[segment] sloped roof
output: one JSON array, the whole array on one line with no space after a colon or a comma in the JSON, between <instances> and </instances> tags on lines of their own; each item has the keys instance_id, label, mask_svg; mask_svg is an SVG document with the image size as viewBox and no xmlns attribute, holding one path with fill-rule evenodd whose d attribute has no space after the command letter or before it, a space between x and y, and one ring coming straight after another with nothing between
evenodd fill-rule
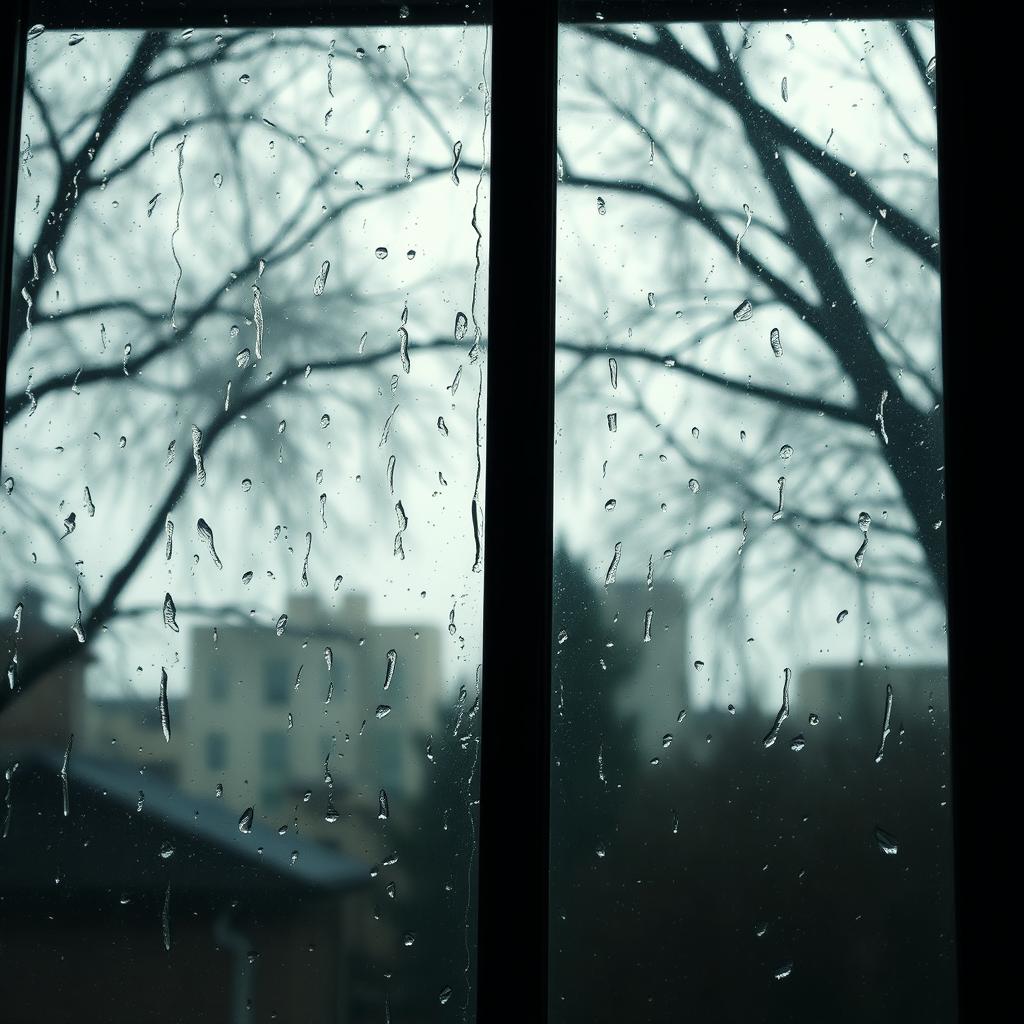
<instances>
[{"instance_id":1,"label":"sloped roof","mask_svg":"<svg viewBox=\"0 0 1024 1024\"><path fill-rule=\"evenodd\" d=\"M128 891L172 883L177 891L260 894L296 898L351 889L369 883L369 866L290 831L282 836L256 818L248 835L238 829L238 810L218 800L196 797L156 777L147 777L135 767L72 753L69 766L69 815L64 817L60 771L64 752L35 747L7 760L18 762L11 788L11 818L7 838L0 841L0 893L64 885L70 890L114 889ZM7 810L0 804L0 829ZM140 789L145 793L142 808L138 808Z\"/></svg>"}]
</instances>

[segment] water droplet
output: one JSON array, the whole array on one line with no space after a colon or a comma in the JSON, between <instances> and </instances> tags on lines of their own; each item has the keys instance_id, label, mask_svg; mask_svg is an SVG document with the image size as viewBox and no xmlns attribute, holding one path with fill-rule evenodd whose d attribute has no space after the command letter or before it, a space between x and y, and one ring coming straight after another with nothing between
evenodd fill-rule
<instances>
[{"instance_id":1,"label":"water droplet","mask_svg":"<svg viewBox=\"0 0 1024 1024\"><path fill-rule=\"evenodd\" d=\"M70 809L69 770L69 764L74 737L73 732L69 738L63 758L60 774L62 789L62 808L64 817L68 817Z\"/></svg>"},{"instance_id":2,"label":"water droplet","mask_svg":"<svg viewBox=\"0 0 1024 1024\"><path fill-rule=\"evenodd\" d=\"M784 499L785 477L780 475L777 482L779 487L778 500L778 505L777 510L772 513L772 522L777 522L783 517L784 507Z\"/></svg>"},{"instance_id":3,"label":"water droplet","mask_svg":"<svg viewBox=\"0 0 1024 1024\"><path fill-rule=\"evenodd\" d=\"M863 565L869 540L868 532L872 522L871 517L867 512L861 512L858 517L858 525L864 535L863 540L854 556L855 566L860 569Z\"/></svg>"},{"instance_id":4,"label":"water droplet","mask_svg":"<svg viewBox=\"0 0 1024 1024\"><path fill-rule=\"evenodd\" d=\"M397 653L393 648L387 652L386 659L386 669L383 689L387 691L391 684L394 675L397 659Z\"/></svg>"},{"instance_id":5,"label":"water droplet","mask_svg":"<svg viewBox=\"0 0 1024 1024\"><path fill-rule=\"evenodd\" d=\"M211 528L203 518L199 518L197 522L197 529L200 540L209 547L210 553L214 563L218 569L223 569L223 565L215 549L213 532Z\"/></svg>"},{"instance_id":6,"label":"water droplet","mask_svg":"<svg viewBox=\"0 0 1024 1024\"><path fill-rule=\"evenodd\" d=\"M608 362L610 382L613 389L617 389L618 369L617 361L614 357L610 357Z\"/></svg>"},{"instance_id":7,"label":"water droplet","mask_svg":"<svg viewBox=\"0 0 1024 1024\"><path fill-rule=\"evenodd\" d=\"M606 573L605 584L606 587L614 583L622 552L622 542L617 542L614 546L613 557Z\"/></svg>"},{"instance_id":8,"label":"water droplet","mask_svg":"<svg viewBox=\"0 0 1024 1024\"><path fill-rule=\"evenodd\" d=\"M791 671L788 667L784 669L784 682L781 706L770 730L763 740L764 749L770 748L776 742L780 729L789 716L790 710L790 699L789 692L792 675Z\"/></svg>"},{"instance_id":9,"label":"water droplet","mask_svg":"<svg viewBox=\"0 0 1024 1024\"><path fill-rule=\"evenodd\" d=\"M617 432L617 413L609 413L607 416L607 424L610 432Z\"/></svg>"},{"instance_id":10,"label":"water droplet","mask_svg":"<svg viewBox=\"0 0 1024 1024\"><path fill-rule=\"evenodd\" d=\"M27 37L27 41L32 41L42 35L45 30L44 24L35 24L28 30Z\"/></svg>"},{"instance_id":11,"label":"water droplet","mask_svg":"<svg viewBox=\"0 0 1024 1024\"><path fill-rule=\"evenodd\" d=\"M453 153L453 160L451 170L451 178L454 184L458 186L460 182L458 171L463 145L461 141L456 141L453 146L452 155Z\"/></svg>"},{"instance_id":12,"label":"water droplet","mask_svg":"<svg viewBox=\"0 0 1024 1024\"><path fill-rule=\"evenodd\" d=\"M441 1005L447 1004L453 995L453 991L450 986L446 986L439 992L439 1001Z\"/></svg>"},{"instance_id":13,"label":"water droplet","mask_svg":"<svg viewBox=\"0 0 1024 1024\"><path fill-rule=\"evenodd\" d=\"M383 719L391 713L392 708L388 705L384 704L379 704L375 710L375 717L379 720Z\"/></svg>"},{"instance_id":14,"label":"water droplet","mask_svg":"<svg viewBox=\"0 0 1024 1024\"><path fill-rule=\"evenodd\" d=\"M263 358L264 319L261 298L261 291L258 285L253 284L252 288L253 306L253 324L256 332L255 343L255 357L258 361ZM259 272L261 276L264 263L261 259Z\"/></svg>"},{"instance_id":15,"label":"water droplet","mask_svg":"<svg viewBox=\"0 0 1024 1024\"><path fill-rule=\"evenodd\" d=\"M379 790L378 801L378 819L384 821L388 820L389 816L389 806L388 797L386 792L383 788Z\"/></svg>"},{"instance_id":16,"label":"water droplet","mask_svg":"<svg viewBox=\"0 0 1024 1024\"><path fill-rule=\"evenodd\" d=\"M313 290L315 296L321 296L324 291L330 269L330 261L324 260L319 273L314 281Z\"/></svg>"},{"instance_id":17,"label":"water droplet","mask_svg":"<svg viewBox=\"0 0 1024 1024\"><path fill-rule=\"evenodd\" d=\"M81 599L82 589L79 582L77 596L77 617L75 622L72 627L78 642L84 644L86 641L86 635L84 627L82 623Z\"/></svg>"},{"instance_id":18,"label":"water droplet","mask_svg":"<svg viewBox=\"0 0 1024 1024\"><path fill-rule=\"evenodd\" d=\"M792 962L787 962L778 968L774 973L775 980L783 980L791 975L793 968Z\"/></svg>"},{"instance_id":19,"label":"water droplet","mask_svg":"<svg viewBox=\"0 0 1024 1024\"><path fill-rule=\"evenodd\" d=\"M781 95L784 102L788 102L789 96L788 83L788 79L784 76L781 82Z\"/></svg>"},{"instance_id":20,"label":"water droplet","mask_svg":"<svg viewBox=\"0 0 1024 1024\"><path fill-rule=\"evenodd\" d=\"M781 358L783 354L783 349L779 330L777 328L773 328L770 333L770 343L773 353L776 358Z\"/></svg>"},{"instance_id":21,"label":"water droplet","mask_svg":"<svg viewBox=\"0 0 1024 1024\"><path fill-rule=\"evenodd\" d=\"M161 668L161 675L159 687L159 700L158 704L161 727L165 742L170 742L171 733L170 730L170 716L167 692L168 677L165 669Z\"/></svg>"},{"instance_id":22,"label":"water droplet","mask_svg":"<svg viewBox=\"0 0 1024 1024\"><path fill-rule=\"evenodd\" d=\"M288 614L281 614L278 619L275 627L277 636L279 637L283 635L287 626L288 618Z\"/></svg>"},{"instance_id":23,"label":"water droplet","mask_svg":"<svg viewBox=\"0 0 1024 1024\"><path fill-rule=\"evenodd\" d=\"M170 915L170 905L171 887L168 881L165 893L161 915L162 935L165 951L169 952L171 948Z\"/></svg>"},{"instance_id":24,"label":"water droplet","mask_svg":"<svg viewBox=\"0 0 1024 1024\"><path fill-rule=\"evenodd\" d=\"M651 631L653 616L653 609L649 608L645 611L644 622L643 642L647 643L651 641Z\"/></svg>"},{"instance_id":25,"label":"water droplet","mask_svg":"<svg viewBox=\"0 0 1024 1024\"><path fill-rule=\"evenodd\" d=\"M249 74L242 74L238 80L241 84L246 85L250 83L251 79Z\"/></svg>"},{"instance_id":26,"label":"water droplet","mask_svg":"<svg viewBox=\"0 0 1024 1024\"><path fill-rule=\"evenodd\" d=\"M750 320L753 315L753 306L749 299L744 299L734 310L732 315L737 322L745 322Z\"/></svg>"},{"instance_id":27,"label":"water droplet","mask_svg":"<svg viewBox=\"0 0 1024 1024\"><path fill-rule=\"evenodd\" d=\"M897 855L898 851L898 842L896 837L879 826L875 827L875 839L882 853L891 856Z\"/></svg>"},{"instance_id":28,"label":"water droplet","mask_svg":"<svg viewBox=\"0 0 1024 1024\"><path fill-rule=\"evenodd\" d=\"M794 752L800 752L806 747L806 740L802 735L798 735L791 741L790 749Z\"/></svg>"},{"instance_id":29,"label":"water droplet","mask_svg":"<svg viewBox=\"0 0 1024 1024\"><path fill-rule=\"evenodd\" d=\"M779 454L780 459L787 461L792 457L794 450L791 445L785 444L780 447Z\"/></svg>"},{"instance_id":30,"label":"water droplet","mask_svg":"<svg viewBox=\"0 0 1024 1024\"><path fill-rule=\"evenodd\" d=\"M254 814L254 809L251 805L244 810L238 821L238 827L240 832L244 834L251 834Z\"/></svg>"},{"instance_id":31,"label":"water droplet","mask_svg":"<svg viewBox=\"0 0 1024 1024\"><path fill-rule=\"evenodd\" d=\"M836 621L838 623L842 623L846 619L848 615L848 609L843 609L837 614Z\"/></svg>"},{"instance_id":32,"label":"water droplet","mask_svg":"<svg viewBox=\"0 0 1024 1024\"><path fill-rule=\"evenodd\" d=\"M694 478L691 478L688 483L688 487L691 492L695 494L699 492L700 486L699 481Z\"/></svg>"},{"instance_id":33,"label":"water droplet","mask_svg":"<svg viewBox=\"0 0 1024 1024\"><path fill-rule=\"evenodd\" d=\"M179 632L179 627L176 621L176 608L172 596L166 592L163 604L163 619L165 626L175 632Z\"/></svg>"},{"instance_id":34,"label":"water droplet","mask_svg":"<svg viewBox=\"0 0 1024 1024\"><path fill-rule=\"evenodd\" d=\"M386 259L388 255L388 251L386 247L381 246L376 248L374 254L378 260L382 260Z\"/></svg>"},{"instance_id":35,"label":"water droplet","mask_svg":"<svg viewBox=\"0 0 1024 1024\"><path fill-rule=\"evenodd\" d=\"M894 692L890 683L886 688L886 696L881 735L879 746L875 756L875 764L879 763L883 760L884 754L885 744L891 731L891 718L894 699Z\"/></svg>"}]
</instances>

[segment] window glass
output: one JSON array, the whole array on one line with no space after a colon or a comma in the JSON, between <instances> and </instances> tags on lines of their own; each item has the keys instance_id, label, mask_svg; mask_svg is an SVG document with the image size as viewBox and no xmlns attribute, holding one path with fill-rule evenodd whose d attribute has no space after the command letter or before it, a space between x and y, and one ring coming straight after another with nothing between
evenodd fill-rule
<instances>
[{"instance_id":1,"label":"window glass","mask_svg":"<svg viewBox=\"0 0 1024 1024\"><path fill-rule=\"evenodd\" d=\"M0 586L7 681L0 692L0 760L6 775L0 862L6 1022L62 1019L72 1000L100 1020L317 1021L444 1020L473 1007L477 753L482 571L474 503L483 493L488 185L488 33L484 25L419 27L403 16L393 28L297 27L139 31L33 28L27 33L0 501Z\"/></svg>"},{"instance_id":2,"label":"window glass","mask_svg":"<svg viewBox=\"0 0 1024 1024\"><path fill-rule=\"evenodd\" d=\"M560 29L551 933L551 1020L788 1020L953 1019L955 993L949 773L934 43L931 22L616 24L599 21Z\"/></svg>"}]
</instances>

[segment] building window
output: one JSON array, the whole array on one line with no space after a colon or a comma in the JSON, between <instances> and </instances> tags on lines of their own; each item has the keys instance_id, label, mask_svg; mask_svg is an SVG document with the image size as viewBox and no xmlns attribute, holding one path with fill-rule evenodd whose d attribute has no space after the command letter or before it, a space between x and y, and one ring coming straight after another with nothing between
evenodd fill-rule
<instances>
[{"instance_id":1,"label":"building window","mask_svg":"<svg viewBox=\"0 0 1024 1024\"><path fill-rule=\"evenodd\" d=\"M216 667L211 670L209 678L209 693L211 701L215 703L223 703L228 699L230 692L230 686L228 677L224 670L220 667Z\"/></svg>"},{"instance_id":2,"label":"building window","mask_svg":"<svg viewBox=\"0 0 1024 1024\"><path fill-rule=\"evenodd\" d=\"M287 705L293 684L292 671L288 662L282 659L273 658L267 660L263 667L263 691L265 703L276 706Z\"/></svg>"},{"instance_id":3,"label":"building window","mask_svg":"<svg viewBox=\"0 0 1024 1024\"><path fill-rule=\"evenodd\" d=\"M212 772L223 772L228 766L228 741L226 735L222 732L212 732L207 734L205 744L206 768Z\"/></svg>"}]
</instances>

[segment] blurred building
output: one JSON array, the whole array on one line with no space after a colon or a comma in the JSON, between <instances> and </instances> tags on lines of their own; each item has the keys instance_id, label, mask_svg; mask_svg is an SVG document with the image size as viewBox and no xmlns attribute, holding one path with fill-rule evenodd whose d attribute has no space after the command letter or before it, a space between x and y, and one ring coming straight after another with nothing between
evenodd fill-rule
<instances>
[{"instance_id":1,"label":"blurred building","mask_svg":"<svg viewBox=\"0 0 1024 1024\"><path fill-rule=\"evenodd\" d=\"M163 737L157 698L142 697L132 692L118 695L90 694L77 702L74 718L75 743L78 748L117 763L144 765L148 776L157 776L171 783L177 783L181 768L181 748L176 744L168 744Z\"/></svg>"},{"instance_id":2,"label":"blurred building","mask_svg":"<svg viewBox=\"0 0 1024 1024\"><path fill-rule=\"evenodd\" d=\"M627 666L616 697L616 708L623 716L634 719L641 754L660 750L661 739L675 721L678 712L690 702L689 619L686 598L681 588L672 581L659 580L651 588L641 579L623 579L606 589L602 602L604 642L614 645L605 649L604 659L609 663L618 656L626 657ZM650 642L643 642L647 609L651 611Z\"/></svg>"},{"instance_id":3,"label":"blurred building","mask_svg":"<svg viewBox=\"0 0 1024 1024\"><path fill-rule=\"evenodd\" d=\"M61 798L61 752L39 748L22 750L11 780L7 834L0 846L0 902L4 920L0 943L7 978L2 1019L10 1024L70 1019L89 1024L132 1024L141 1017L159 1024L195 1020L232 1024L290 1019L352 1023L355 991L347 968L368 914L365 891L369 881L369 867L335 850L256 824L246 834L239 831L236 816L215 799L197 799L158 779L141 780L135 768L77 753L69 759L66 812Z\"/></svg>"},{"instance_id":4,"label":"blurred building","mask_svg":"<svg viewBox=\"0 0 1024 1024\"><path fill-rule=\"evenodd\" d=\"M867 763L881 751L888 709L888 730L883 753L891 752L902 743L904 728L924 726L938 737L948 737L948 668L942 665L837 665L809 667L795 673L790 694L792 731L815 739L827 753L829 763L837 767L848 760ZM809 725L812 714L817 725ZM889 707L889 687L893 698Z\"/></svg>"},{"instance_id":5,"label":"blurred building","mask_svg":"<svg viewBox=\"0 0 1024 1024\"><path fill-rule=\"evenodd\" d=\"M188 740L181 745L180 782L186 788L208 795L221 783L227 792L244 790L247 802L273 814L284 814L313 791L321 803L332 793L336 807L354 798L376 812L380 789L394 797L420 793L427 764L422 746L435 718L442 691L440 632L431 625L372 623L366 597L348 596L335 622L314 597L293 597L287 610L287 622L277 628L250 624L219 628L215 640L209 628L192 629L189 639L190 682L186 714L177 713ZM392 650L395 660L388 689L384 690Z\"/></svg>"},{"instance_id":6,"label":"blurred building","mask_svg":"<svg viewBox=\"0 0 1024 1024\"><path fill-rule=\"evenodd\" d=\"M89 659L84 648L77 656L62 662L33 681L29 688L21 688L20 667L43 655L60 633L60 627L70 633L70 625L58 627L45 619L42 596L32 588L26 588L19 604L19 626L4 638L4 658L7 668L5 685L9 696L0 709L0 754L32 742L64 749L76 725L85 699L84 688L85 669Z\"/></svg>"}]
</instances>

